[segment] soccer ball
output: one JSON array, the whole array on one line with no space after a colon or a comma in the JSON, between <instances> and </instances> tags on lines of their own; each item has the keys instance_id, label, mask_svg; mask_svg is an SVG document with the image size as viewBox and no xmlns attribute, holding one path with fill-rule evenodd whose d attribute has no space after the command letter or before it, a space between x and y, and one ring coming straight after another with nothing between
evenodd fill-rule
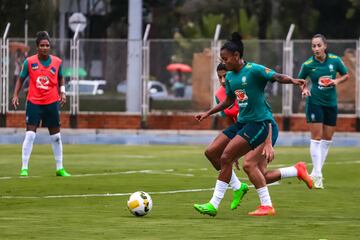
<instances>
[{"instance_id":1,"label":"soccer ball","mask_svg":"<svg viewBox=\"0 0 360 240\"><path fill-rule=\"evenodd\" d=\"M139 192L134 192L130 197L127 203L128 208L133 215L138 216L144 216L148 214L151 211L152 207L152 200L149 194L145 192L141 191L137 191Z\"/></svg>"}]
</instances>

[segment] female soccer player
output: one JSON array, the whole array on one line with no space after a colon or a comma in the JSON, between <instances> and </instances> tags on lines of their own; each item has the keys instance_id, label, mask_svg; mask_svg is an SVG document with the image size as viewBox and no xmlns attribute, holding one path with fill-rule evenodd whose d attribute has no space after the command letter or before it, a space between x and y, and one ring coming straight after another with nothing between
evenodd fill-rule
<instances>
[{"instance_id":1,"label":"female soccer player","mask_svg":"<svg viewBox=\"0 0 360 240\"><path fill-rule=\"evenodd\" d=\"M217 215L217 209L225 193L232 175L232 165L237 159L260 146L264 158L257 158L255 151L244 161L244 169L247 173L250 180L255 186L259 195L261 202L261 206L253 212L248 214L256 216L274 215L275 211L272 205L266 183L265 173L266 161L271 161L273 157L273 152L272 145L277 136L277 128L270 124L273 120L271 109L264 97L264 88L268 81L277 81L281 83L288 83L299 85L303 90L306 85L305 80L299 79L294 79L286 75L276 73L269 69L255 63L245 62L243 58L243 45L239 33L233 33L231 40L226 42L221 49L221 57L226 66L229 71L226 76L226 98L213 108L204 113L196 115L195 118L200 121L215 113L223 110L230 106L236 98L240 109L237 123L231 126L227 129L215 139L213 144L216 151L211 156L207 155L212 163L220 160L220 171L218 179L215 186L214 194L209 203L203 204L194 204L195 209L201 213L213 216ZM306 182L310 188L312 183L307 173L305 165L302 163L297 166L282 169L285 171L270 172L269 177L269 182L279 178L297 176ZM261 162L266 159L265 164Z\"/></svg>"},{"instance_id":2,"label":"female soccer player","mask_svg":"<svg viewBox=\"0 0 360 240\"><path fill-rule=\"evenodd\" d=\"M220 88L216 91L215 98L217 104L224 100L226 97L226 93L225 78L227 70L225 64L221 63L219 63L216 70L217 70L217 74L220 86ZM234 123L237 121L238 111L239 113L239 109L236 99L233 104L229 107L220 113L222 117L226 117L231 121L229 122Z\"/></svg>"},{"instance_id":3,"label":"female soccer player","mask_svg":"<svg viewBox=\"0 0 360 240\"><path fill-rule=\"evenodd\" d=\"M337 97L336 86L349 78L348 71L340 57L327 52L327 45L326 38L320 34L315 34L312 39L312 50L314 55L303 63L299 74L299 78L305 79L309 77L312 83L311 92L311 96L307 97L306 102L306 118L309 125L311 134L310 147L310 154L312 159L313 167L311 175L314 181L314 188L323 189L322 168L330 147L335 130L337 118ZM337 78L337 73L340 73L341 76Z\"/></svg>"},{"instance_id":4,"label":"female soccer player","mask_svg":"<svg viewBox=\"0 0 360 240\"><path fill-rule=\"evenodd\" d=\"M71 176L63 167L63 152L60 129L59 103L64 106L66 99L64 81L62 74L62 60L55 56L49 54L50 48L50 37L46 31L37 32L36 38L36 42L38 53L29 57L24 61L20 75L16 83L12 100L12 104L16 110L19 105L18 95L25 79L29 76L29 85L26 108L26 133L22 148L22 166L20 176L29 176L28 167L29 159L32 151L33 145L36 135L36 131L39 126L41 121L43 126L47 127L49 131L54 156L56 163L56 176ZM59 95L59 88L61 94Z\"/></svg>"},{"instance_id":5,"label":"female soccer player","mask_svg":"<svg viewBox=\"0 0 360 240\"><path fill-rule=\"evenodd\" d=\"M210 162L216 170L220 171L220 163L219 159L224 149L230 140L229 138L223 138L221 132L208 147L205 151L205 155ZM232 170L231 177L229 184L233 191L233 199L230 206L232 210L236 209L240 203L242 199L249 189L248 185L240 182L234 170ZM217 67L217 71L218 79L220 84L220 88L216 91L215 98L218 104L226 98L225 77L227 71L225 64L221 63ZM238 104L235 99L232 105L222 111L221 114L223 117L227 117L232 123L236 123L239 110Z\"/></svg>"}]
</instances>

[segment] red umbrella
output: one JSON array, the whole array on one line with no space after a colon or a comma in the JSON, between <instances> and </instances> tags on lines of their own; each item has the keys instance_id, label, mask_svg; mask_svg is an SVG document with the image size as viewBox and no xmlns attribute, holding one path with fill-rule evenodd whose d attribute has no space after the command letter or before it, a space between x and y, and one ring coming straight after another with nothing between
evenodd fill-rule
<instances>
[{"instance_id":1,"label":"red umbrella","mask_svg":"<svg viewBox=\"0 0 360 240\"><path fill-rule=\"evenodd\" d=\"M189 65L180 63L174 63L167 65L166 69L171 72L181 72L188 73L192 72L192 68Z\"/></svg>"}]
</instances>

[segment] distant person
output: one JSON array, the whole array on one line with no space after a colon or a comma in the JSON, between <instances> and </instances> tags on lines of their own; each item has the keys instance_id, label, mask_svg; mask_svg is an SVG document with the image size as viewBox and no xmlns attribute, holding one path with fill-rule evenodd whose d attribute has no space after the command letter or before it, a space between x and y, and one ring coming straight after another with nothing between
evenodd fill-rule
<instances>
[{"instance_id":1,"label":"distant person","mask_svg":"<svg viewBox=\"0 0 360 240\"><path fill-rule=\"evenodd\" d=\"M179 70L176 75L174 77L172 89L174 93L175 97L177 97L181 98L185 96L185 84L183 83L182 74Z\"/></svg>"},{"instance_id":2,"label":"distant person","mask_svg":"<svg viewBox=\"0 0 360 240\"><path fill-rule=\"evenodd\" d=\"M278 133L277 126L273 118L271 109L264 96L264 89L268 81L299 85L302 90L305 89L306 81L301 79L295 79L286 75L277 73L270 69L256 63L246 62L243 58L244 47L239 33L232 33L232 39L226 42L221 48L220 56L228 71L226 75L225 83L226 87L226 97L221 102L211 109L194 117L200 122L211 115L227 108L237 100L240 111L236 122L216 137L216 138L206 150L205 155L211 162L216 169L220 170L216 183L213 195L209 202L204 204L194 204L194 208L200 213L215 216L219 206L233 177L233 171L232 166L240 158L244 156L243 168L250 180L254 184L260 200L260 206L254 211L247 213L252 216L260 216L275 215L275 209L272 204L269 192L266 184L283 178L292 177L297 177L302 180L311 188L313 184L309 175L308 175L305 163L299 163L293 166L270 171L267 171L267 164L273 160L274 155L273 146L276 141Z\"/></svg>"},{"instance_id":3,"label":"distant person","mask_svg":"<svg viewBox=\"0 0 360 240\"><path fill-rule=\"evenodd\" d=\"M318 189L324 188L323 183L323 178L322 169L328 153L336 126L338 109L337 104L337 95L336 86L349 79L348 71L341 58L333 54L327 52L327 42L325 37L321 34L317 34L312 37L311 46L314 55L303 63L300 71L298 77L302 79L310 78L312 84L311 91L311 95L306 98L306 118L309 125L311 134L310 147L310 152L313 165L313 169L311 175L314 181L314 187ZM337 78L337 72L342 76Z\"/></svg>"},{"instance_id":4,"label":"distant person","mask_svg":"<svg viewBox=\"0 0 360 240\"><path fill-rule=\"evenodd\" d=\"M14 68L13 83L15 88L16 82L18 79L20 73L23 60L21 54L22 56L21 50L19 49L17 49L15 55Z\"/></svg>"},{"instance_id":5,"label":"distant person","mask_svg":"<svg viewBox=\"0 0 360 240\"><path fill-rule=\"evenodd\" d=\"M60 132L59 102L63 106L66 102L65 88L62 73L62 60L55 56L49 54L50 50L50 37L46 31L41 31L36 34L36 43L38 54L29 57L24 61L20 75L16 83L12 100L12 104L16 110L19 105L18 95L25 79L29 76L29 86L26 107L26 133L22 148L22 166L20 176L29 176L28 166L29 160L32 151L37 129L42 122L42 126L47 127L49 131L53 152L56 163L56 176L71 176L63 167L63 149Z\"/></svg>"}]
</instances>

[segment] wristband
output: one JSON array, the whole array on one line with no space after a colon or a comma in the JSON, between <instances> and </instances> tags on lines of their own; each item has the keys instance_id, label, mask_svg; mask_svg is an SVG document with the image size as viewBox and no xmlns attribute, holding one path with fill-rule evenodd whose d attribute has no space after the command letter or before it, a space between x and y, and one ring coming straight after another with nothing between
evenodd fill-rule
<instances>
[{"instance_id":1,"label":"wristband","mask_svg":"<svg viewBox=\"0 0 360 240\"><path fill-rule=\"evenodd\" d=\"M62 93L66 93L65 88L65 86L63 85L61 86L60 87L60 92Z\"/></svg>"}]
</instances>

